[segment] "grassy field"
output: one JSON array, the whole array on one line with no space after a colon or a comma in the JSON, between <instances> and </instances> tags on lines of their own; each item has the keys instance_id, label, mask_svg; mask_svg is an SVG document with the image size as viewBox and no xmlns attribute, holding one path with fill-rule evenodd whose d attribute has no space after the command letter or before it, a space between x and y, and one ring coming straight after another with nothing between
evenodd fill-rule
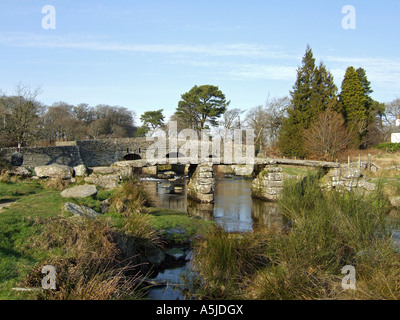
<instances>
[{"instance_id":1,"label":"grassy field","mask_svg":"<svg viewBox=\"0 0 400 320\"><path fill-rule=\"evenodd\" d=\"M159 208L146 209L146 213L132 214L127 213L121 214L114 209L91 222L87 219L71 219L72 214L63 211L65 202L72 202L90 207L99 212L101 201L114 196L115 192L100 190L96 198L74 199L65 199L60 196L60 191L49 188L45 184L29 181L0 182L0 196L2 200L16 200L16 202L0 211L0 299L101 299L140 298L138 289L140 281L134 277L127 289L133 296L120 293L117 284L122 281L121 262L128 258L135 257L132 264L141 264L147 256L163 248L168 241L180 244L188 242L191 238L207 231L212 223L190 218L187 214ZM31 285L41 287L36 281L44 276L36 271L48 261L70 272L72 264L84 270L92 270L92 274L85 274L85 278L80 274L64 274L65 284L57 295L47 296L13 291L12 288ZM108 288L108 292L103 292L100 288ZM67 259L71 264L62 265ZM98 294L92 291L97 287ZM72 283L72 277L77 277Z\"/></svg>"}]
</instances>

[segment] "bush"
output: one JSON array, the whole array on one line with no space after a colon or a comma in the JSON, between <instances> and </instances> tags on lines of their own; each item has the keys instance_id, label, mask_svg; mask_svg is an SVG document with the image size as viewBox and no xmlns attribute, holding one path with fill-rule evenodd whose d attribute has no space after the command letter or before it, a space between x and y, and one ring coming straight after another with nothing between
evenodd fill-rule
<instances>
[{"instance_id":1,"label":"bush","mask_svg":"<svg viewBox=\"0 0 400 320\"><path fill-rule=\"evenodd\" d=\"M386 151L386 152L390 153L394 153L400 151L400 143L384 143L376 146L377 149Z\"/></svg>"}]
</instances>

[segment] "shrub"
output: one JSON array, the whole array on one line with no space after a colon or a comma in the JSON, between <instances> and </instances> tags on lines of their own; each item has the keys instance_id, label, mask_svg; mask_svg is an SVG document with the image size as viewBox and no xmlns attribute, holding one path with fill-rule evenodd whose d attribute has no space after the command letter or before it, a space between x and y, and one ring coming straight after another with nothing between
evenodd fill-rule
<instances>
[{"instance_id":1,"label":"shrub","mask_svg":"<svg viewBox=\"0 0 400 320\"><path fill-rule=\"evenodd\" d=\"M377 149L386 151L386 152L390 153L394 153L400 151L400 143L384 143L376 146Z\"/></svg>"}]
</instances>

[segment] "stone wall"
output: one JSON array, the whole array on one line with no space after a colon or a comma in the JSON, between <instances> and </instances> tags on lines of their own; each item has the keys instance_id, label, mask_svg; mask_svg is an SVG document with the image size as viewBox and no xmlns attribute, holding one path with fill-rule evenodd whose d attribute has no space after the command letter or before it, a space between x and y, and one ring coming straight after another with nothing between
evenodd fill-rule
<instances>
[{"instance_id":1,"label":"stone wall","mask_svg":"<svg viewBox=\"0 0 400 320\"><path fill-rule=\"evenodd\" d=\"M335 189L342 190L340 189L351 190L356 189L368 191L372 191L376 190L376 185L367 181L367 180L363 175L360 169L356 168L340 168L336 169L332 169L321 179L321 183L322 187L330 190Z\"/></svg>"},{"instance_id":2,"label":"stone wall","mask_svg":"<svg viewBox=\"0 0 400 320\"><path fill-rule=\"evenodd\" d=\"M132 154L140 155L139 156L144 159L147 148L154 142L149 142L144 138L128 138L126 139L113 139L99 140L77 141L79 147L82 160L88 167L103 166L109 166L114 163L122 160L125 155Z\"/></svg>"},{"instance_id":3,"label":"stone wall","mask_svg":"<svg viewBox=\"0 0 400 320\"><path fill-rule=\"evenodd\" d=\"M135 154L145 159L147 149L154 142L148 141L144 138L128 138L126 139L116 139L94 140L83 141L59 142L57 146L51 147L36 147L21 148L20 152L23 156L24 161L22 166L31 167L49 165L54 163L71 166L76 166L80 164L84 164L89 167L104 166L108 166L120 160L125 156L129 154ZM15 148L4 148L0 150L0 157L11 162L11 157L15 152Z\"/></svg>"},{"instance_id":4,"label":"stone wall","mask_svg":"<svg viewBox=\"0 0 400 320\"><path fill-rule=\"evenodd\" d=\"M23 167L30 167L43 166L56 163L57 164L71 166L71 167L79 165L83 163L79 150L79 147L75 146L65 146L61 147L51 147L29 148L21 148L20 152L23 156ZM11 157L15 152L15 148L4 148L0 150L0 157L6 160L11 162Z\"/></svg>"}]
</instances>

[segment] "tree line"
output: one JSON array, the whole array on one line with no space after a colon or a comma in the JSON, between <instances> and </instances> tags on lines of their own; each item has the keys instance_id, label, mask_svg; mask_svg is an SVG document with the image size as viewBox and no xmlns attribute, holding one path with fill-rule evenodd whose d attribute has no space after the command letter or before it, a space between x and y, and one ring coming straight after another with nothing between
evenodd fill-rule
<instances>
[{"instance_id":1,"label":"tree line","mask_svg":"<svg viewBox=\"0 0 400 320\"><path fill-rule=\"evenodd\" d=\"M92 107L87 104L70 105L64 102L58 102L46 107L36 100L40 90L33 90L20 84L14 94L8 96L4 94L0 96L0 114L2 121L0 125L0 146L21 146L37 141L50 145L56 141L132 137L144 137L157 128L165 128L169 121L177 121L179 131L190 128L199 132L204 129L212 129L216 131L250 128L254 130L254 139L258 152L270 147L277 147L282 156L303 158L314 157L334 159L347 148L360 149L388 141L395 125L395 121L400 115L400 98L388 103L381 103L370 98L373 91L365 70L361 68L348 67L340 88L335 85L333 76L323 62L317 63L311 48L307 46L301 65L297 70L297 77L289 96L267 99L266 104L256 106L247 111L237 108L230 108L230 103L218 86L210 85L195 86L181 96L174 113L167 122L162 109L144 112L140 117L142 124L139 128L135 124L136 113L120 106L99 105Z\"/></svg>"},{"instance_id":2,"label":"tree line","mask_svg":"<svg viewBox=\"0 0 400 320\"><path fill-rule=\"evenodd\" d=\"M381 103L372 99L371 95L373 91L365 70L361 68L356 69L352 66L348 67L340 88L340 93L334 82L334 78L323 62L317 64L311 48L307 46L306 52L302 60L302 64L297 71L297 77L289 96L280 98L268 99L265 105L256 106L246 112L238 108L229 109L230 101L226 100L225 96L218 87L209 85L195 86L188 92L182 95L175 113L170 120L177 121L179 125L178 129L189 128L199 130L214 127L223 129L252 128L255 133L255 144L259 151L266 147L277 146L283 156L300 158L313 157L335 159L339 154L347 149L363 149L383 142L387 142L394 127L395 119L400 116L400 98L388 103ZM147 112L142 116L142 120L146 120L142 132L148 132L152 128L165 126L162 109L155 112Z\"/></svg>"},{"instance_id":3,"label":"tree line","mask_svg":"<svg viewBox=\"0 0 400 320\"><path fill-rule=\"evenodd\" d=\"M45 106L36 99L41 89L32 89L25 85L20 84L17 87L14 94L8 95L2 94L0 97L0 115L2 120L0 126L0 145L3 147L17 147L18 149L22 146L32 144L52 145L57 141L63 141L93 139L135 137L137 130L135 123L135 113L123 107L102 104L92 107L84 103L76 105L71 105L64 102L58 102L54 103L50 106Z\"/></svg>"}]
</instances>

